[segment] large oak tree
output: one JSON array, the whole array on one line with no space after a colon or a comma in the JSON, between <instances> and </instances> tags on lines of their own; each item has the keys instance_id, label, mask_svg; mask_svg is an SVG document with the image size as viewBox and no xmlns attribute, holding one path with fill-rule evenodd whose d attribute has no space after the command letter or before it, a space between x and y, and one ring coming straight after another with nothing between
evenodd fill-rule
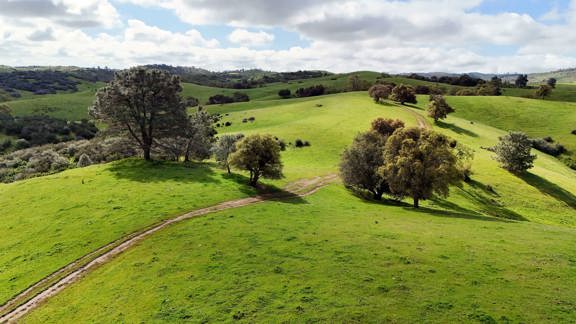
<instances>
[{"instance_id":1,"label":"large oak tree","mask_svg":"<svg viewBox=\"0 0 576 324\"><path fill-rule=\"evenodd\" d=\"M411 197L414 203L414 207L419 208L419 201L431 198L434 193L445 198L449 192L449 186L461 181L461 174L458 168L457 159L450 145L450 141L446 136L427 130L416 128L404 128L396 131L389 137L385 147L384 164L379 170L381 176L386 179L392 193L401 196Z\"/></svg>"},{"instance_id":2,"label":"large oak tree","mask_svg":"<svg viewBox=\"0 0 576 324\"><path fill-rule=\"evenodd\" d=\"M156 139L180 136L187 136L181 133L188 128L189 120L180 94L182 90L179 77L171 75L167 72L142 68L133 68L118 73L108 85L97 92L94 104L90 111L91 116L105 123L110 129L127 133L140 147L146 160L151 160L151 152Z\"/></svg>"}]
</instances>

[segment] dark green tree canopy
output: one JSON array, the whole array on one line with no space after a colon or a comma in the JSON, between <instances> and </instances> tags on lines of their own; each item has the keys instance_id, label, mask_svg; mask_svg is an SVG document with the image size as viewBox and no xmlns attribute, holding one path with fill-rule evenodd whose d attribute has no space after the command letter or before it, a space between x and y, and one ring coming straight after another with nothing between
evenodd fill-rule
<instances>
[{"instance_id":1,"label":"dark green tree canopy","mask_svg":"<svg viewBox=\"0 0 576 324\"><path fill-rule=\"evenodd\" d=\"M429 117L433 118L436 123L440 119L445 119L449 113L454 112L454 109L446 102L445 98L441 95L431 95L429 103L427 107L428 115Z\"/></svg>"},{"instance_id":2,"label":"dark green tree canopy","mask_svg":"<svg viewBox=\"0 0 576 324\"><path fill-rule=\"evenodd\" d=\"M385 193L390 193L389 187L384 177L378 173L378 169L384 165L384 149L387 137L375 131L369 131L358 135L354 140L351 146L343 152L340 165L340 175L345 185L356 190L365 190L371 193L374 199L380 200Z\"/></svg>"},{"instance_id":3,"label":"dark green tree canopy","mask_svg":"<svg viewBox=\"0 0 576 324\"><path fill-rule=\"evenodd\" d=\"M391 192L400 196L407 196L413 199L415 208L419 206L419 201L431 198L434 193L445 198L449 192L449 185L459 183L461 179L461 174L457 166L457 159L450 145L450 140L445 136L432 131L415 128L404 128L396 131L387 141L384 156L384 165L379 169L379 173L386 179L390 187Z\"/></svg>"},{"instance_id":4,"label":"dark green tree canopy","mask_svg":"<svg viewBox=\"0 0 576 324\"><path fill-rule=\"evenodd\" d=\"M274 136L257 134L248 136L241 140L236 146L236 151L230 157L229 162L231 166L242 170L249 171L250 175L250 185L256 186L261 177L272 179L278 179L283 177L282 170L283 166L281 160L281 148Z\"/></svg>"},{"instance_id":5,"label":"dark green tree canopy","mask_svg":"<svg viewBox=\"0 0 576 324\"><path fill-rule=\"evenodd\" d=\"M369 93L370 97L372 97L375 102L378 103L386 99L390 96L393 87L391 85L381 84L376 84L369 89Z\"/></svg>"},{"instance_id":6,"label":"dark green tree canopy","mask_svg":"<svg viewBox=\"0 0 576 324\"><path fill-rule=\"evenodd\" d=\"M372 130L387 138L389 136L393 134L397 129L404 128L405 126L404 122L400 120L396 119L396 120L391 119L377 118L371 123Z\"/></svg>"},{"instance_id":7,"label":"dark green tree canopy","mask_svg":"<svg viewBox=\"0 0 576 324\"><path fill-rule=\"evenodd\" d=\"M499 138L499 143L494 147L492 149L496 154L495 158L503 168L513 173L522 173L533 167L533 163L537 156L531 154L532 142L526 134L521 132L509 132L508 134Z\"/></svg>"},{"instance_id":8,"label":"dark green tree canopy","mask_svg":"<svg viewBox=\"0 0 576 324\"><path fill-rule=\"evenodd\" d=\"M107 124L110 130L114 130L126 133L138 144L143 151L145 160L151 160L151 151L157 139L182 135L183 130L187 129L189 122L185 106L180 95L182 90L179 78L163 71L140 68L133 68L118 73L108 85L97 92L94 104L90 110L91 116Z\"/></svg>"},{"instance_id":9,"label":"dark green tree canopy","mask_svg":"<svg viewBox=\"0 0 576 324\"><path fill-rule=\"evenodd\" d=\"M408 86L402 84L397 86L392 89L391 97L390 98L394 101L401 103L403 106L405 103L409 103L416 104L417 102L415 91L412 87Z\"/></svg>"},{"instance_id":10,"label":"dark green tree canopy","mask_svg":"<svg viewBox=\"0 0 576 324\"><path fill-rule=\"evenodd\" d=\"M528 83L528 76L524 74L520 74L515 81L515 83L516 87L521 88L526 88Z\"/></svg>"}]
</instances>

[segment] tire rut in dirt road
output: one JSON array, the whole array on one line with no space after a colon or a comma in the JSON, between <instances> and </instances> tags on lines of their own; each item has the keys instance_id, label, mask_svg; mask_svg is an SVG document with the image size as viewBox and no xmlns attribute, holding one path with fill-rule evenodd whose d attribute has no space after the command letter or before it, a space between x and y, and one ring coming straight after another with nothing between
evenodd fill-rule
<instances>
[{"instance_id":1,"label":"tire rut in dirt road","mask_svg":"<svg viewBox=\"0 0 576 324\"><path fill-rule=\"evenodd\" d=\"M72 284L99 266L106 263L149 236L173 224L197 217L216 212L250 205L270 200L288 199L311 195L337 179L337 175L329 175L315 178L299 180L287 185L283 191L264 194L252 197L223 202L216 205L196 210L167 220L136 233L134 233L94 251L64 267L25 290L0 307L0 323L13 323L40 304Z\"/></svg>"}]
</instances>

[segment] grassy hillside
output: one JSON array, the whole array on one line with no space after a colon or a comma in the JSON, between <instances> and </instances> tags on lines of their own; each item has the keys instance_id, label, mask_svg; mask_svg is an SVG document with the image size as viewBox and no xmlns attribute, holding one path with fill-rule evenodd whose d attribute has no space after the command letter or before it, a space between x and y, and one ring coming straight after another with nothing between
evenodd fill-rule
<instances>
[{"instance_id":1,"label":"grassy hillside","mask_svg":"<svg viewBox=\"0 0 576 324\"><path fill-rule=\"evenodd\" d=\"M576 103L557 102L511 97L447 97L448 102L456 109L455 115L471 121L480 122L504 130L521 130L533 137L541 137L550 136L574 152L576 148L576 135L572 135L571 131L576 129ZM421 98L422 108L427 98Z\"/></svg>"},{"instance_id":2,"label":"grassy hillside","mask_svg":"<svg viewBox=\"0 0 576 324\"><path fill-rule=\"evenodd\" d=\"M218 169L197 165L189 168L177 165L165 164L154 165L139 161L127 160L105 165L101 165L67 171L60 174L8 184L0 184L0 204L2 208L0 231L0 304L38 280L87 253L125 235L171 216L226 200L242 197L254 193L252 189L246 187L241 178L227 176Z\"/></svg>"},{"instance_id":3,"label":"grassy hillside","mask_svg":"<svg viewBox=\"0 0 576 324\"><path fill-rule=\"evenodd\" d=\"M19 100L11 101L6 103L11 107L16 115L30 115L45 114L56 117L72 120L77 120L88 117L87 108L93 103L95 91L104 85L103 83L83 83L79 88L79 92L68 94L47 95L40 97L31 95ZM348 89L348 79L351 74L340 74L319 78L315 78L299 81L271 84L258 88L242 90L217 88L188 83L182 83L183 91L181 95L185 98L189 96L198 98L203 105L208 102L209 97L218 94L231 95L235 92L242 92L248 94L251 100L250 104L258 105L261 101L278 100L278 91L282 89L289 89L294 93L299 88L322 84L330 91L340 92ZM436 84L422 81L399 77L386 78L385 81L415 85L422 84L432 86ZM358 75L364 80L374 82L381 74L373 72L357 72L352 75ZM441 86L450 89L448 85Z\"/></svg>"},{"instance_id":4,"label":"grassy hillside","mask_svg":"<svg viewBox=\"0 0 576 324\"><path fill-rule=\"evenodd\" d=\"M230 321L234 319L260 322L276 318L288 321L368 322L373 321L420 322L504 321L521 322L563 322L576 318L572 298L576 293L574 230L576 226L576 173L553 158L540 153L533 170L520 178L502 170L483 147L492 146L508 127L526 127L541 117L557 125L533 124L534 131L548 129L558 141L571 116L571 105L515 98L461 97L449 99L458 112L435 128L475 150L473 182L451 189L451 198L426 201L421 210L414 210L403 203L387 202L380 204L362 201L337 185L308 198L285 202L274 202L233 210L180 224L162 232L65 291L27 318L28 322L69 322L78 320L99 322L172 321ZM0 231L0 269L1 301L7 298L66 263L122 235L178 213L251 193L240 183L241 177L229 178L209 166L188 168L170 164L150 165L130 160L7 185L0 185L0 205L5 206ZM212 112L220 112L232 126L219 128L219 133L270 133L290 143L298 138L310 141L313 146L300 149L291 147L282 154L286 179L268 182L279 187L289 181L337 172L340 153L358 132L367 130L375 117L399 118L414 126L425 114L423 108L374 103L364 92L301 99L260 101L207 108ZM511 114L487 118L488 112L473 113L492 102L492 111L512 109ZM540 105L549 105L548 115L535 114ZM535 102L533 109L520 108ZM254 116L254 123L241 122Z\"/></svg>"},{"instance_id":5,"label":"grassy hillside","mask_svg":"<svg viewBox=\"0 0 576 324\"><path fill-rule=\"evenodd\" d=\"M104 85L102 83L85 83L79 87L80 91L73 93L38 96L11 101L4 103L10 107L15 116L46 115L68 120L80 120L84 118L88 118L88 107L93 103L96 90Z\"/></svg>"},{"instance_id":6,"label":"grassy hillside","mask_svg":"<svg viewBox=\"0 0 576 324\"><path fill-rule=\"evenodd\" d=\"M545 99L548 101L555 101L576 102L576 84L557 84L555 89L553 89L551 96ZM529 89L507 88L503 88L502 91L504 96L531 98L532 98L536 90L537 89ZM538 84L534 84L535 87Z\"/></svg>"},{"instance_id":7,"label":"grassy hillside","mask_svg":"<svg viewBox=\"0 0 576 324\"><path fill-rule=\"evenodd\" d=\"M53 299L26 319L25 323L86 321L91 322L230 322L234 320L245 322L346 322L524 322L568 322L576 318L573 297L576 293L576 278L573 274L576 263L576 230L504 221L463 212L447 212L425 209L417 213L404 206L381 205L359 200L337 185L301 201L275 202L219 213L172 227L96 271L75 286Z\"/></svg>"}]
</instances>

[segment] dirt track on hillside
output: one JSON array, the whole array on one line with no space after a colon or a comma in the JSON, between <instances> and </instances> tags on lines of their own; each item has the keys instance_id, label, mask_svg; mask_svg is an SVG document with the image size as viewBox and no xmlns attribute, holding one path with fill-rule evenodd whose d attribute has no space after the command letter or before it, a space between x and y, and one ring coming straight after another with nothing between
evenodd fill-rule
<instances>
[{"instance_id":1,"label":"dirt track on hillside","mask_svg":"<svg viewBox=\"0 0 576 324\"><path fill-rule=\"evenodd\" d=\"M111 243L91 253L64 267L25 290L0 307L0 323L13 323L40 304L80 279L85 275L99 266L108 262L120 254L154 233L175 223L212 213L229 209L250 205L269 200L287 200L310 195L337 179L336 174L327 176L301 180L288 184L282 191L264 194L252 197L223 202L213 206L196 210L165 221Z\"/></svg>"}]
</instances>

